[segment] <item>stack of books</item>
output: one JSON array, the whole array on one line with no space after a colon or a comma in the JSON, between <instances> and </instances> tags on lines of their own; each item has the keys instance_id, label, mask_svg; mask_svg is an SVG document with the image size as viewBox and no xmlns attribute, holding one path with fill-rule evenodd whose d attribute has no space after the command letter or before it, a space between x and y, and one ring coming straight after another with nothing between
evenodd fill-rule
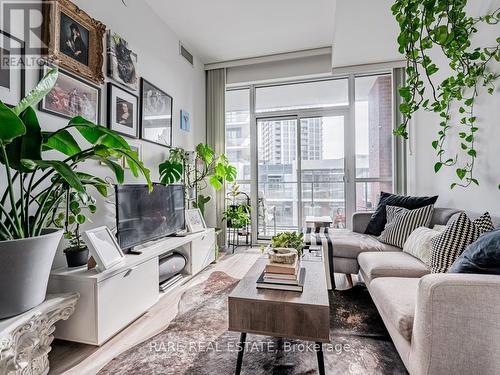
<instances>
[{"instance_id":1,"label":"stack of books","mask_svg":"<svg viewBox=\"0 0 500 375\"><path fill-rule=\"evenodd\" d=\"M300 260L296 259L294 264L271 263L267 264L264 271L257 281L257 288L262 289L271 289L289 291L295 291L302 292L304 283L306 268L301 267Z\"/></svg>"}]
</instances>

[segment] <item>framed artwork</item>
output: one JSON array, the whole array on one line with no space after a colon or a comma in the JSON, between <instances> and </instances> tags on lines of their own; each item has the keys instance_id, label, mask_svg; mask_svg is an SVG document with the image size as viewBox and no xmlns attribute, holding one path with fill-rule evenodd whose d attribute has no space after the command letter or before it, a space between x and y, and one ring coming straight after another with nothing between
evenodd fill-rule
<instances>
[{"instance_id":1,"label":"framed artwork","mask_svg":"<svg viewBox=\"0 0 500 375\"><path fill-rule=\"evenodd\" d=\"M203 217L200 210L198 209L189 209L185 211L185 219L187 228L189 232L194 233L202 231L206 229L206 225Z\"/></svg>"},{"instance_id":2,"label":"framed artwork","mask_svg":"<svg viewBox=\"0 0 500 375\"><path fill-rule=\"evenodd\" d=\"M105 225L94 229L85 231L82 236L86 244L100 271L106 270L118 264L122 263L125 258L124 254L119 246L115 237Z\"/></svg>"},{"instance_id":3,"label":"framed artwork","mask_svg":"<svg viewBox=\"0 0 500 375\"><path fill-rule=\"evenodd\" d=\"M81 116L97 125L100 121L100 114L101 92L100 88L62 70L59 70L58 77L53 89L47 94L39 104L39 111L46 112L64 118L70 119L76 116ZM40 79L48 72L51 67L45 63L40 70Z\"/></svg>"},{"instance_id":4,"label":"framed artwork","mask_svg":"<svg viewBox=\"0 0 500 375\"><path fill-rule=\"evenodd\" d=\"M117 82L135 91L138 89L137 57L137 54L132 51L128 46L128 42L119 35L109 30L107 32L107 64L108 76Z\"/></svg>"},{"instance_id":5,"label":"framed artwork","mask_svg":"<svg viewBox=\"0 0 500 375\"><path fill-rule=\"evenodd\" d=\"M12 107L18 104L20 100L24 98L25 76L24 60L25 56L25 43L19 39L12 36L4 31L0 30L0 100L5 104Z\"/></svg>"},{"instance_id":6,"label":"framed artwork","mask_svg":"<svg viewBox=\"0 0 500 375\"><path fill-rule=\"evenodd\" d=\"M190 117L189 112L182 110L181 109L180 120L180 126L181 130L183 130L187 132L190 132Z\"/></svg>"},{"instance_id":7,"label":"framed artwork","mask_svg":"<svg viewBox=\"0 0 500 375\"><path fill-rule=\"evenodd\" d=\"M104 24L92 18L85 12L68 0L54 0L43 3L43 39L48 48L47 54L49 61L53 61L61 67L92 81L99 84L104 82L104 77L102 72L103 60L103 38L106 28Z\"/></svg>"},{"instance_id":8,"label":"framed artwork","mask_svg":"<svg viewBox=\"0 0 500 375\"><path fill-rule=\"evenodd\" d=\"M140 91L141 101L141 139L165 146L170 147L172 144L172 116L173 98L169 95L146 80L141 78L141 87Z\"/></svg>"},{"instance_id":9,"label":"framed artwork","mask_svg":"<svg viewBox=\"0 0 500 375\"><path fill-rule=\"evenodd\" d=\"M128 141L127 139L127 142L132 150L136 152L138 156L139 161L142 161L142 145L140 142L136 141ZM125 169L129 169L128 163L126 162L125 158L122 158L122 165Z\"/></svg>"},{"instance_id":10,"label":"framed artwork","mask_svg":"<svg viewBox=\"0 0 500 375\"><path fill-rule=\"evenodd\" d=\"M108 98L107 102L108 114L108 127L112 130L129 137L138 138L138 97L132 93L125 90L109 82L108 83Z\"/></svg>"}]
</instances>

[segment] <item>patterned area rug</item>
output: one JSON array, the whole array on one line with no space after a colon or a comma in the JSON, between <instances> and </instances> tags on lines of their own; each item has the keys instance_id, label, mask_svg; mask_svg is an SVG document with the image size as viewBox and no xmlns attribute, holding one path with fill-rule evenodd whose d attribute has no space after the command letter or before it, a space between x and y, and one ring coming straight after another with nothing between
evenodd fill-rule
<instances>
[{"instance_id":1,"label":"patterned area rug","mask_svg":"<svg viewBox=\"0 0 500 375\"><path fill-rule=\"evenodd\" d=\"M205 282L186 291L179 302L179 313L166 330L148 340L131 348L115 358L101 370L98 374L157 374L224 375L234 373L237 355L237 345L239 338L239 333L227 331L227 296L239 281L222 272L213 272ZM393 345L366 288L359 285L347 291L330 292L331 318L331 344L324 346L326 374L408 374ZM317 363L315 351L307 342L286 340L249 334L247 338L248 342L243 361L242 374L250 375L269 374L317 374Z\"/></svg>"}]
</instances>

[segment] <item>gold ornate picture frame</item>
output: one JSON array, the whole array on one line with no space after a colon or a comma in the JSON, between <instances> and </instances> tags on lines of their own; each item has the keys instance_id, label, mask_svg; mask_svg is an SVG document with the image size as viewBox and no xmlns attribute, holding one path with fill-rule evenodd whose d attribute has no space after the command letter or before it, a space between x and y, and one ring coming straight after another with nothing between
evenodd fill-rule
<instances>
[{"instance_id":1,"label":"gold ornate picture frame","mask_svg":"<svg viewBox=\"0 0 500 375\"><path fill-rule=\"evenodd\" d=\"M103 23L92 18L84 11L68 0L56 0L44 3L44 16L43 39L48 48L46 52L48 60L73 73L99 84L104 83L103 64L103 38L107 27Z\"/></svg>"}]
</instances>

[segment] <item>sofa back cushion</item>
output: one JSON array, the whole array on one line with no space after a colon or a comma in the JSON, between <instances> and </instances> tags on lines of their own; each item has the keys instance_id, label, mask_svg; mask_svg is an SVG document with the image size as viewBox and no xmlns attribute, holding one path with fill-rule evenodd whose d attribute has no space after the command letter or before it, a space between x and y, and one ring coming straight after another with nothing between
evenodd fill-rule
<instances>
[{"instance_id":1,"label":"sofa back cushion","mask_svg":"<svg viewBox=\"0 0 500 375\"><path fill-rule=\"evenodd\" d=\"M479 237L479 239L467 247L452 265L448 272L451 273L464 273L487 274L491 274L500 275L500 229L496 229Z\"/></svg>"},{"instance_id":2,"label":"sofa back cushion","mask_svg":"<svg viewBox=\"0 0 500 375\"><path fill-rule=\"evenodd\" d=\"M433 216L432 218L430 227L432 228L436 225L446 225L455 220L450 221L451 218L457 219L459 214L464 211L462 210L451 208L435 207L434 209Z\"/></svg>"},{"instance_id":3,"label":"sofa back cushion","mask_svg":"<svg viewBox=\"0 0 500 375\"><path fill-rule=\"evenodd\" d=\"M381 242L402 248L411 233L417 228L422 226L427 227L431 221L433 210L433 205L429 205L418 209L409 210L405 208L392 206L387 206L387 223L384 230L379 238Z\"/></svg>"},{"instance_id":4,"label":"sofa back cushion","mask_svg":"<svg viewBox=\"0 0 500 375\"><path fill-rule=\"evenodd\" d=\"M392 206L403 207L410 210L416 209L435 204L439 196L429 197L416 197L396 195L384 192L381 192L379 202L376 211L373 213L369 223L365 231L365 234L380 236L387 222L386 210L386 206Z\"/></svg>"}]
</instances>

